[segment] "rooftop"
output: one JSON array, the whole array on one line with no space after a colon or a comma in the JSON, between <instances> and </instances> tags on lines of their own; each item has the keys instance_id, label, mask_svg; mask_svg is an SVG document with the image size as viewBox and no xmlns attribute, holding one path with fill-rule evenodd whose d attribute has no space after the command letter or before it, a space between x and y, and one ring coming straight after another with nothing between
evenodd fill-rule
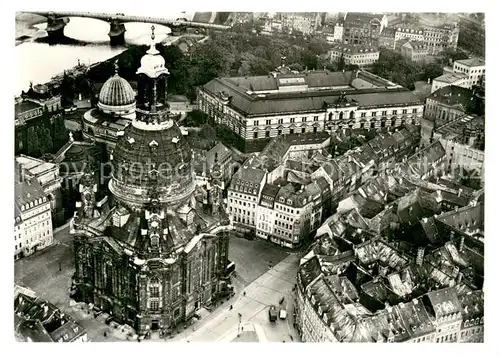
<instances>
[{"instance_id":1,"label":"rooftop","mask_svg":"<svg viewBox=\"0 0 500 357\"><path fill-rule=\"evenodd\" d=\"M325 102L332 105L340 98L342 92L346 91L348 99L356 101L357 105L362 108L367 108L385 106L420 104L422 103L412 92L402 87L386 89L386 86L396 86L378 77L374 78L363 71L358 74L364 80L376 85L376 88L355 89L351 84L355 77L354 72L318 72L293 75L304 80L303 85L300 90L290 91L278 91L279 84L273 76L223 78L214 79L203 86L204 90L214 96L221 96L227 100L231 108L247 116L258 116L264 114L275 114L290 113L297 114L324 111Z\"/></svg>"},{"instance_id":2,"label":"rooftop","mask_svg":"<svg viewBox=\"0 0 500 357\"><path fill-rule=\"evenodd\" d=\"M434 92L426 98L451 106L461 105L465 111L470 104L471 99L474 98L474 94L472 90L453 85L449 86L443 87Z\"/></svg>"},{"instance_id":3,"label":"rooftop","mask_svg":"<svg viewBox=\"0 0 500 357\"><path fill-rule=\"evenodd\" d=\"M334 46L333 50L334 50L345 53L354 54L371 53L375 53L379 52L379 49L374 47L369 47L358 45L343 44L339 44L339 45Z\"/></svg>"},{"instance_id":4,"label":"rooftop","mask_svg":"<svg viewBox=\"0 0 500 357\"><path fill-rule=\"evenodd\" d=\"M467 75L463 73L452 73L454 74L449 73L448 74L444 74L440 76L433 79L433 81L441 82L443 83L452 84L467 77Z\"/></svg>"},{"instance_id":5,"label":"rooftop","mask_svg":"<svg viewBox=\"0 0 500 357\"><path fill-rule=\"evenodd\" d=\"M455 62L466 66L473 67L481 66L485 66L485 62L483 59L477 58L471 58L469 59L455 60Z\"/></svg>"},{"instance_id":6,"label":"rooftop","mask_svg":"<svg viewBox=\"0 0 500 357\"><path fill-rule=\"evenodd\" d=\"M35 103L31 101L29 101L25 100L27 101L22 101L18 103L15 104L15 114L16 116L23 113L33 109L39 108L43 107L39 104Z\"/></svg>"}]
</instances>

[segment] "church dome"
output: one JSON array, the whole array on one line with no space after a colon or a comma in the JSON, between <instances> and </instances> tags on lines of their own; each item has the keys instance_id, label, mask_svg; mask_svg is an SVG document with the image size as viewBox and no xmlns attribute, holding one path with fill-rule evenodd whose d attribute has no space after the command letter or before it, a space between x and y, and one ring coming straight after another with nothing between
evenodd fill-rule
<instances>
[{"instance_id":1,"label":"church dome","mask_svg":"<svg viewBox=\"0 0 500 357\"><path fill-rule=\"evenodd\" d=\"M136 105L135 92L129 83L123 78L118 75L118 71L117 64L115 64L116 67L114 75L105 82L100 92L98 105L99 109L105 113L122 116L134 114Z\"/></svg>"},{"instance_id":2,"label":"church dome","mask_svg":"<svg viewBox=\"0 0 500 357\"><path fill-rule=\"evenodd\" d=\"M131 206L139 206L149 202L148 194L154 189L158 190L160 203L168 203L170 207L174 207L188 199L195 189L192 162L192 152L180 129L174 122L170 121L168 125L161 130L145 130L135 125L128 126L124 131L120 133L112 155L113 175L110 185L110 190L117 199Z\"/></svg>"}]
</instances>

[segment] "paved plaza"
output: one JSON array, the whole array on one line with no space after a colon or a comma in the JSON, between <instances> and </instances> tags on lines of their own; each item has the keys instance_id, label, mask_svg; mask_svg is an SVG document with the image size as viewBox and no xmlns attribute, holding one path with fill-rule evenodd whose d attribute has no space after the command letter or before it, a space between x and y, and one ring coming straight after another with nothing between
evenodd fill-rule
<instances>
[{"instance_id":1,"label":"paved plaza","mask_svg":"<svg viewBox=\"0 0 500 357\"><path fill-rule=\"evenodd\" d=\"M188 325L187 329L180 331L167 341L191 340L196 341L238 340L237 333L238 328L237 313L242 313L242 326L248 333L241 336L241 341L253 340L290 341L289 334L293 335L291 317L293 309L291 292L298 266L298 259L296 255L265 241L257 240L250 241L243 238L232 237L229 246L229 259L237 264L233 279L236 295L218 306L207 317ZM42 298L49 301L63 311L69 314L87 330L89 339L93 341L127 341L127 331L122 331L121 327L113 328L105 324L102 316L96 319L84 304L75 304L69 297L72 276L74 272L74 252L72 239L67 225L54 233L54 245L15 262L15 282L33 290ZM277 305L282 296L286 296L286 308L289 314L288 320L280 320L272 325L268 318L268 305L272 304ZM229 311L230 304L235 308ZM269 270L270 263L273 267Z\"/></svg>"}]
</instances>

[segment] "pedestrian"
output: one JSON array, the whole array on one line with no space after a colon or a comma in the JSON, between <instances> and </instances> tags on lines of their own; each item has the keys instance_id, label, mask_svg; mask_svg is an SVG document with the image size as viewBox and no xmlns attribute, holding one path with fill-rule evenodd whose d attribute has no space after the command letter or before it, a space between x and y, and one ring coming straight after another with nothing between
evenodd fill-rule
<instances>
[{"instance_id":1,"label":"pedestrian","mask_svg":"<svg viewBox=\"0 0 500 357\"><path fill-rule=\"evenodd\" d=\"M232 310L233 309L233 305L230 305L229 310Z\"/></svg>"},{"instance_id":2,"label":"pedestrian","mask_svg":"<svg viewBox=\"0 0 500 357\"><path fill-rule=\"evenodd\" d=\"M246 292L244 290L243 292L243 296L246 296Z\"/></svg>"}]
</instances>

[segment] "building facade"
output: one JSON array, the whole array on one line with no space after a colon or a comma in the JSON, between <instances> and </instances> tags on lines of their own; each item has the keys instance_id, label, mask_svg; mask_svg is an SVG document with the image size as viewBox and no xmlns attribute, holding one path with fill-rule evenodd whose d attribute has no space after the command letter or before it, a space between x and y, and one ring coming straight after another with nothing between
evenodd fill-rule
<instances>
[{"instance_id":1,"label":"building facade","mask_svg":"<svg viewBox=\"0 0 500 357\"><path fill-rule=\"evenodd\" d=\"M448 174L455 174L455 170L460 170L475 171L482 182L484 181L484 162L485 156L484 149L485 127L484 118L468 115L464 115L454 120L441 125L434 128L432 139L440 142L446 152L445 169Z\"/></svg>"},{"instance_id":2,"label":"building facade","mask_svg":"<svg viewBox=\"0 0 500 357\"><path fill-rule=\"evenodd\" d=\"M423 103L410 91L365 71L345 72L317 72L269 76L222 78L214 79L199 89L198 98L198 106L214 123L226 125L241 138L240 149L253 152L260 141L266 143L272 138L283 134L310 133L337 130L344 128L367 128L380 129L386 127L397 127L406 123L418 125L423 113Z\"/></svg>"},{"instance_id":3,"label":"building facade","mask_svg":"<svg viewBox=\"0 0 500 357\"><path fill-rule=\"evenodd\" d=\"M53 216L59 214L64 209L61 194L61 187L62 179L60 176L59 168L57 164L43 161L43 160L23 155L16 156L17 163L19 163L22 169L23 174L25 178L34 178L39 182L48 198L49 199Z\"/></svg>"},{"instance_id":4,"label":"building facade","mask_svg":"<svg viewBox=\"0 0 500 357\"><path fill-rule=\"evenodd\" d=\"M32 254L51 245L53 241L52 220L51 203L39 182L34 178L28 178L23 176L20 165L16 164L15 204L14 229L14 258L15 260Z\"/></svg>"},{"instance_id":5,"label":"building facade","mask_svg":"<svg viewBox=\"0 0 500 357\"><path fill-rule=\"evenodd\" d=\"M424 37L423 41L425 42L430 55L436 55L441 52L445 49L448 48L456 50L458 41L459 33L459 29L458 24L455 23L451 24L445 24L441 26L432 27L428 26L423 28Z\"/></svg>"},{"instance_id":6,"label":"building facade","mask_svg":"<svg viewBox=\"0 0 500 357\"><path fill-rule=\"evenodd\" d=\"M380 53L378 49L374 48L358 46L354 45L337 45L335 48L329 51L330 57L330 62L338 62L343 60L346 65L357 65L361 67L375 63L379 58Z\"/></svg>"},{"instance_id":7,"label":"building facade","mask_svg":"<svg viewBox=\"0 0 500 357\"><path fill-rule=\"evenodd\" d=\"M344 19L344 27L343 40L344 44L357 45L376 46L378 42L378 38L384 27L387 27L387 19L386 15L381 15L358 13L346 13Z\"/></svg>"},{"instance_id":8,"label":"building facade","mask_svg":"<svg viewBox=\"0 0 500 357\"><path fill-rule=\"evenodd\" d=\"M407 41L401 48L401 53L403 57L413 62L420 63L425 62L428 55L428 50L425 46L423 42L411 41Z\"/></svg>"},{"instance_id":9,"label":"building facade","mask_svg":"<svg viewBox=\"0 0 500 357\"><path fill-rule=\"evenodd\" d=\"M406 28L398 27L395 32L394 37L395 41L399 41L405 39L406 39L418 42L423 42L424 40L424 33L422 29L418 29Z\"/></svg>"},{"instance_id":10,"label":"building facade","mask_svg":"<svg viewBox=\"0 0 500 357\"><path fill-rule=\"evenodd\" d=\"M321 13L280 13L279 16L281 20L282 27L287 29L290 31L296 31L304 34L305 35L310 35L314 33L318 28L321 24Z\"/></svg>"},{"instance_id":11,"label":"building facade","mask_svg":"<svg viewBox=\"0 0 500 357\"><path fill-rule=\"evenodd\" d=\"M471 89L475 86L484 86L485 80L485 63L482 59L476 58L470 58L472 59L456 60L454 63L450 73L445 73L437 78L433 79L431 93L443 87L450 86L456 86L464 88Z\"/></svg>"},{"instance_id":12,"label":"building facade","mask_svg":"<svg viewBox=\"0 0 500 357\"><path fill-rule=\"evenodd\" d=\"M195 178L192 166L192 152L180 129L171 117L166 100L166 77L169 73L164 60L156 49L153 34L151 46L142 59L138 72L140 84L137 101L136 116L118 137L112 155L113 174L109 184L111 204L99 204L96 200L96 184L91 172L85 173L80 182L81 201L77 204L78 210L69 228L75 237L75 299L93 304L114 317L118 322L130 324L141 335L158 330L161 335L170 333L177 325L190 319L200 307L211 304L220 296L228 260L228 238L222 228L220 234L202 233L196 227L201 224L196 215L194 194ZM122 97L110 98L113 104Z\"/></svg>"}]
</instances>

